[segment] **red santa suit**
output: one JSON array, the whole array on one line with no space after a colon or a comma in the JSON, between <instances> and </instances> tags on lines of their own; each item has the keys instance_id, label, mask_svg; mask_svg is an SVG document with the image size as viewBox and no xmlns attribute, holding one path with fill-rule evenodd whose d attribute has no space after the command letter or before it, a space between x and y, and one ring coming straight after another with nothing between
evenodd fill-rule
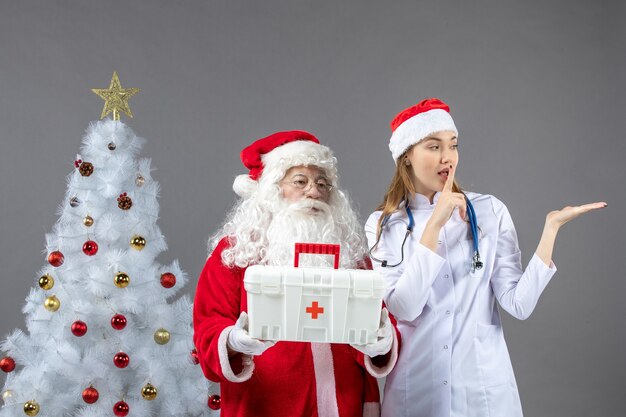
<instances>
[{"instance_id":1,"label":"red santa suit","mask_svg":"<svg viewBox=\"0 0 626 417\"><path fill-rule=\"evenodd\" d=\"M375 377L384 377L396 362L398 345L395 332L393 347L387 355L372 359L346 344L333 344L294 342L279 342L259 356L250 356L239 353L229 358L227 347L228 335L242 311L247 311L247 298L243 283L245 268L223 266L221 255L228 244L227 239L222 239L208 259L199 278L193 310L194 340L201 366L206 377L221 384L221 415L225 417L263 416L280 417L306 416L319 417L345 417L378 416L380 412L378 387Z\"/></svg>"}]
</instances>

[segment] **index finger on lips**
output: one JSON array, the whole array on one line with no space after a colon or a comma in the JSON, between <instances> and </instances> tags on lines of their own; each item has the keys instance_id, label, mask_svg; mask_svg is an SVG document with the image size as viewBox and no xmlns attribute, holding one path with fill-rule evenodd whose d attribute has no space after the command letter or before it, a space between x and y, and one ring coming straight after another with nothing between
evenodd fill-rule
<instances>
[{"instance_id":1,"label":"index finger on lips","mask_svg":"<svg viewBox=\"0 0 626 417\"><path fill-rule=\"evenodd\" d=\"M450 164L450 168L449 171L448 176L444 185L443 191L447 192L451 192L453 187L454 179L455 169L454 165Z\"/></svg>"}]
</instances>

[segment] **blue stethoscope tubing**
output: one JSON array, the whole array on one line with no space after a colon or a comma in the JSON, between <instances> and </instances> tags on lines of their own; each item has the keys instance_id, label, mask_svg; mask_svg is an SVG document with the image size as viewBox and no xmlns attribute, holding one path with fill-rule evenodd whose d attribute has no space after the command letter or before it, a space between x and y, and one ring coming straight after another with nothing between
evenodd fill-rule
<instances>
[{"instance_id":1,"label":"blue stethoscope tubing","mask_svg":"<svg viewBox=\"0 0 626 417\"><path fill-rule=\"evenodd\" d=\"M472 259L472 269L474 273L474 271L483 267L483 263L480 258L480 255L478 245L478 229L476 216L474 208L471 202L468 197L464 194L467 205L467 209L472 235L474 253Z\"/></svg>"},{"instance_id":2,"label":"blue stethoscope tubing","mask_svg":"<svg viewBox=\"0 0 626 417\"><path fill-rule=\"evenodd\" d=\"M369 250L369 255L372 260L381 264L381 267L397 267L404 261L404 246L408 237L411 233L415 225L414 218L407 201L404 207L409 221L407 228L401 247L401 258L399 262L395 264L389 264L387 260L382 260L375 257L372 253L373 249L377 246L382 236L382 230L386 225L390 219L391 215L386 216L381 224L381 232L376 242ZM471 229L474 253L472 259L472 267L473 271L483 268L483 264L481 260L478 245L478 229L476 216L474 208L468 197L464 194L467 207L467 213Z\"/></svg>"}]
</instances>

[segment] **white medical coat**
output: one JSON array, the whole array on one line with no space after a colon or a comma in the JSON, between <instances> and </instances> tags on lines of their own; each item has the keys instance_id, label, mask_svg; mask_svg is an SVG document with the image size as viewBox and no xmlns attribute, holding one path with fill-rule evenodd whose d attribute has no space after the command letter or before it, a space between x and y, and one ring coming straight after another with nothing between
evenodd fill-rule
<instances>
[{"instance_id":1,"label":"white medical coat","mask_svg":"<svg viewBox=\"0 0 626 417\"><path fill-rule=\"evenodd\" d=\"M437 254L419 243L426 223L430 217L440 194L436 193L433 205L422 195L417 195L409 204L415 220L415 226L404 247L404 261L397 267L383 267L376 261L373 267L384 275L388 286L384 299L388 309L397 319L402 338L401 350L395 368L386 380L382 410L382 417L462 417L522 417L521 404L496 305L496 300L505 311L519 319L526 319L533 311L540 295L556 271L554 264L549 267L535 254L524 271L516 231L506 206L493 196L466 192L474 207L479 230L479 249L484 266L481 270L472 271L473 242L469 224L460 219L457 210L440 232ZM402 208L391 216L372 255L392 265L400 261L400 250L408 223L407 212ZM369 216L365 229L370 248L376 241L376 227L382 212L378 211Z\"/></svg>"}]
</instances>

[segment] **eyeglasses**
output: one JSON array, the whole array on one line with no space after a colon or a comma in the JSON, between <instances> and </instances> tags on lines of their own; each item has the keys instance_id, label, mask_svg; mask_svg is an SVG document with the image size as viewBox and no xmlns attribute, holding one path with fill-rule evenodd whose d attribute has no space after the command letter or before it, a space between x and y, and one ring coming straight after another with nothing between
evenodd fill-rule
<instances>
[{"instance_id":1,"label":"eyeglasses","mask_svg":"<svg viewBox=\"0 0 626 417\"><path fill-rule=\"evenodd\" d=\"M304 175L296 175L290 180L281 181L280 184L287 184L303 192L308 192L314 185L321 194L327 195L334 187L332 184L330 184L328 179L324 178L312 179Z\"/></svg>"}]
</instances>

